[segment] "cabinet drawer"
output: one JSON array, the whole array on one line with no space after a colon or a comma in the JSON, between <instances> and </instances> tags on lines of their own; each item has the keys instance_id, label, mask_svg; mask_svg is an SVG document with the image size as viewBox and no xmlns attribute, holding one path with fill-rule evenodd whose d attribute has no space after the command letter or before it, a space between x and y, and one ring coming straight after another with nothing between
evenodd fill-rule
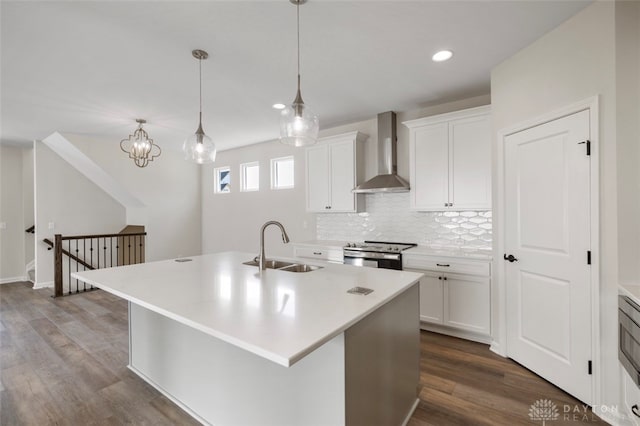
<instances>
[{"instance_id":1,"label":"cabinet drawer","mask_svg":"<svg viewBox=\"0 0 640 426\"><path fill-rule=\"evenodd\" d=\"M297 257L309 258L337 262L343 262L343 254L342 249L332 249L325 247L294 247L294 256Z\"/></svg>"},{"instance_id":2,"label":"cabinet drawer","mask_svg":"<svg viewBox=\"0 0 640 426\"><path fill-rule=\"evenodd\" d=\"M467 262L456 259L436 258L433 257L403 254L403 268L407 268L423 270L438 271L450 273L466 274L482 276L490 276L490 262Z\"/></svg>"}]
</instances>

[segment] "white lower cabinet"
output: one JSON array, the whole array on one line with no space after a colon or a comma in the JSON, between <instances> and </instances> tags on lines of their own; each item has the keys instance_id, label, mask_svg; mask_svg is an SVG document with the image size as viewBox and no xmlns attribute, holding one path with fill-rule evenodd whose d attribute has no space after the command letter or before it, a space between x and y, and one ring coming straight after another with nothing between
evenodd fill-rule
<instances>
[{"instance_id":1,"label":"white lower cabinet","mask_svg":"<svg viewBox=\"0 0 640 426\"><path fill-rule=\"evenodd\" d=\"M490 322L490 266L489 261L476 261L444 259L428 256L403 254L404 269L425 274L420 282L420 312L421 328L489 344L491 331Z\"/></svg>"},{"instance_id":2,"label":"white lower cabinet","mask_svg":"<svg viewBox=\"0 0 640 426\"><path fill-rule=\"evenodd\" d=\"M343 255L342 246L311 244L298 243L294 245L294 256L297 257L313 259L332 262L335 263L343 263Z\"/></svg>"}]
</instances>

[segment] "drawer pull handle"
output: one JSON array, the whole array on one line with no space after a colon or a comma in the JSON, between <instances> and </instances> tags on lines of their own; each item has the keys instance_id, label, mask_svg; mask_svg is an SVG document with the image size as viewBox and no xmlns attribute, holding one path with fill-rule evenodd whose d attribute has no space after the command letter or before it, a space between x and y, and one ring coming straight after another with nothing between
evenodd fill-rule
<instances>
[{"instance_id":1,"label":"drawer pull handle","mask_svg":"<svg viewBox=\"0 0 640 426\"><path fill-rule=\"evenodd\" d=\"M636 404L634 404L631 408L632 411L635 416L640 417L640 413L638 409L638 405Z\"/></svg>"},{"instance_id":2,"label":"drawer pull handle","mask_svg":"<svg viewBox=\"0 0 640 426\"><path fill-rule=\"evenodd\" d=\"M448 264L443 264L437 263L436 265L440 267L450 267L450 265Z\"/></svg>"},{"instance_id":3,"label":"drawer pull handle","mask_svg":"<svg viewBox=\"0 0 640 426\"><path fill-rule=\"evenodd\" d=\"M314 255L322 255L322 252L313 252Z\"/></svg>"}]
</instances>

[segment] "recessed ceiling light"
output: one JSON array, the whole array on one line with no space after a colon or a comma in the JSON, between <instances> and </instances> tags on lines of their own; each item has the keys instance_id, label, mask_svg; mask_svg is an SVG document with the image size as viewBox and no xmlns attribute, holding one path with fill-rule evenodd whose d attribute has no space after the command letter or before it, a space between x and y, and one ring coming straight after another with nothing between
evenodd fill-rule
<instances>
[{"instance_id":1,"label":"recessed ceiling light","mask_svg":"<svg viewBox=\"0 0 640 426\"><path fill-rule=\"evenodd\" d=\"M286 105L281 103L276 103L271 106L275 109L280 110L285 109Z\"/></svg>"},{"instance_id":2,"label":"recessed ceiling light","mask_svg":"<svg viewBox=\"0 0 640 426\"><path fill-rule=\"evenodd\" d=\"M437 52L432 56L432 60L435 62L442 62L448 60L453 56L453 52L449 50L443 50Z\"/></svg>"}]
</instances>

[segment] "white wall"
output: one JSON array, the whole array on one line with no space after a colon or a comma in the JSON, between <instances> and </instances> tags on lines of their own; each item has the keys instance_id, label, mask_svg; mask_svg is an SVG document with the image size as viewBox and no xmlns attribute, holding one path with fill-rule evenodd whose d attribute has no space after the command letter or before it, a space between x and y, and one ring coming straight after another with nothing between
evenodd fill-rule
<instances>
[{"instance_id":1,"label":"white wall","mask_svg":"<svg viewBox=\"0 0 640 426\"><path fill-rule=\"evenodd\" d=\"M145 225L147 234L146 243L146 261L152 261L191 255L201 254L201 211L200 188L200 166L185 161L180 151L159 143L163 150L161 155L144 168L137 167L119 147L119 141L65 133L65 137L105 171L125 186L133 196L143 202L146 207L139 216L144 217L146 223L127 223L131 225Z\"/></svg>"},{"instance_id":2,"label":"white wall","mask_svg":"<svg viewBox=\"0 0 640 426\"><path fill-rule=\"evenodd\" d=\"M493 129L500 130L596 95L600 95L600 227L601 345L602 365L594 367L601 369L603 381L602 404L619 404L618 384L617 333L618 237L618 210L625 207L623 202L619 204L617 190L618 178L616 168L618 160L616 134L615 15L616 4L612 2L596 2L494 69L491 76ZM502 237L503 231L499 226L501 216L494 203L494 238L497 242ZM494 174L494 194L499 190ZM499 261L495 269L504 267ZM498 146L497 139L494 146L497 152ZM494 299L494 307L499 302Z\"/></svg>"},{"instance_id":3,"label":"white wall","mask_svg":"<svg viewBox=\"0 0 640 426\"><path fill-rule=\"evenodd\" d=\"M23 222L24 230L35 224L34 199L34 148L22 149L22 173L23 217ZM31 233L24 233L24 262L28 263L35 259L35 235Z\"/></svg>"},{"instance_id":4,"label":"white wall","mask_svg":"<svg viewBox=\"0 0 640 426\"><path fill-rule=\"evenodd\" d=\"M55 234L70 235L117 233L125 226L125 208L77 171L42 142L35 142L35 198L36 212L35 216L36 234L36 287L53 285L53 253L42 241L45 237L53 241ZM54 223L54 229L49 229L49 223Z\"/></svg>"},{"instance_id":5,"label":"white wall","mask_svg":"<svg viewBox=\"0 0 640 426\"><path fill-rule=\"evenodd\" d=\"M272 219L282 221L293 243L316 239L316 215L305 211L305 148L296 149L283 145L278 140L219 152L215 164L202 167L203 253L231 250L257 252L259 247L259 229L265 221ZM486 95L439 105L431 105L415 110L397 113L398 131L398 174L409 180L409 131L402 125L402 121L488 104L490 96ZM322 130L319 137L326 137L359 130L370 137L365 143L365 175L367 179L377 174L377 151L375 143L377 136L377 125L376 116L368 120ZM269 189L270 181L269 171L270 159L287 155L295 155L295 189L274 191ZM260 191L248 193L238 192L239 163L259 161L261 169ZM214 194L214 167L231 166L232 193L227 194ZM270 229L267 234L267 255L292 256L292 246L282 245L277 229Z\"/></svg>"},{"instance_id":6,"label":"white wall","mask_svg":"<svg viewBox=\"0 0 640 426\"><path fill-rule=\"evenodd\" d=\"M0 229L0 283L24 280L25 274L25 260L24 251L25 232L23 213L23 195L22 180L23 150L18 147L0 145L0 222L5 223L6 229Z\"/></svg>"},{"instance_id":7,"label":"white wall","mask_svg":"<svg viewBox=\"0 0 640 426\"><path fill-rule=\"evenodd\" d=\"M619 282L624 283L633 283L640 284L640 2L618 2L616 6L616 108L618 188L618 199L619 203L618 216L619 239L618 244L619 268Z\"/></svg>"}]
</instances>

